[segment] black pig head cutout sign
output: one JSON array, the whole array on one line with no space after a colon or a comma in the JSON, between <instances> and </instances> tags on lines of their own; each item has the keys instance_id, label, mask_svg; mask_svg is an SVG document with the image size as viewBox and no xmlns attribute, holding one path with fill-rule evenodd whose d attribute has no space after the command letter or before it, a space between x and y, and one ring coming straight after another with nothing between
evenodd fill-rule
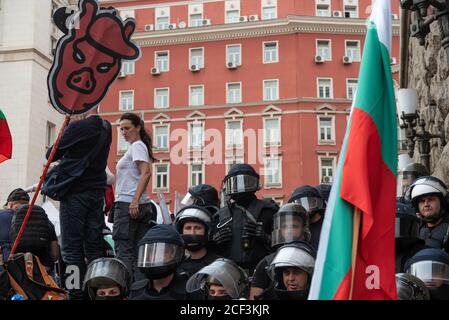
<instances>
[{"instance_id":1,"label":"black pig head cutout sign","mask_svg":"<svg viewBox=\"0 0 449 320\"><path fill-rule=\"evenodd\" d=\"M58 42L54 61L49 73L48 80L49 95L52 105L58 111L66 115L85 113L99 104L118 75L121 69L122 60L137 60L140 56L140 49L130 40L135 28L135 20L129 18L124 21L120 18L117 11L113 8L100 8L96 0L79 0L79 11L75 13L66 8L61 8L56 11L53 17L55 24L66 34Z\"/></svg>"}]
</instances>

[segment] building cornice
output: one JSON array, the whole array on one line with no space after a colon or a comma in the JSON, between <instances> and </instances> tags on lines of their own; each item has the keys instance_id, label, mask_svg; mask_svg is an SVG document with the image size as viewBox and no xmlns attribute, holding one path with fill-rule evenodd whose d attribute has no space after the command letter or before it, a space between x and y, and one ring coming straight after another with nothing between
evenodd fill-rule
<instances>
[{"instance_id":1,"label":"building cornice","mask_svg":"<svg viewBox=\"0 0 449 320\"><path fill-rule=\"evenodd\" d=\"M298 16L291 15L284 18L272 20L262 20L253 22L213 25L202 27L169 30L165 30L142 32L136 32L133 37L139 46L146 47L165 45L171 45L196 42L220 41L224 40L257 37L261 37L275 35L283 35L299 33L316 33L333 34L356 35L364 35L366 32L366 19L352 19L320 17ZM399 22L393 22L393 35L398 37L400 29Z\"/></svg>"},{"instance_id":2,"label":"building cornice","mask_svg":"<svg viewBox=\"0 0 449 320\"><path fill-rule=\"evenodd\" d=\"M49 70L52 64L52 58L48 55L45 54L41 51L35 48L28 48L30 47L22 48L0 48L0 62L12 62L29 61L33 61L37 63L47 70Z\"/></svg>"}]
</instances>

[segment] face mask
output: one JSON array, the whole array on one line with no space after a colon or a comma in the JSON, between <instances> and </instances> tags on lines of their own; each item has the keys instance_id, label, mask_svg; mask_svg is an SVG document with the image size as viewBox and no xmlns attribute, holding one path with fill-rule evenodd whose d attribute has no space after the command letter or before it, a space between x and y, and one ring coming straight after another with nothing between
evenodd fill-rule
<instances>
[{"instance_id":1,"label":"face mask","mask_svg":"<svg viewBox=\"0 0 449 320\"><path fill-rule=\"evenodd\" d=\"M178 266L178 264L157 267L147 268L140 268L140 271L144 274L147 279L152 280L161 279L166 277L174 273L175 273L176 270Z\"/></svg>"},{"instance_id":2,"label":"face mask","mask_svg":"<svg viewBox=\"0 0 449 320\"><path fill-rule=\"evenodd\" d=\"M203 235L182 235L183 241L184 239L186 249L189 251L194 252L198 251L206 246L206 237Z\"/></svg>"},{"instance_id":3,"label":"face mask","mask_svg":"<svg viewBox=\"0 0 449 320\"><path fill-rule=\"evenodd\" d=\"M98 301L107 301L111 300L109 301L123 300L121 293L120 295L114 296L96 296L95 300Z\"/></svg>"},{"instance_id":4,"label":"face mask","mask_svg":"<svg viewBox=\"0 0 449 320\"><path fill-rule=\"evenodd\" d=\"M229 295L226 295L222 296L208 296L208 298L206 299L214 301L219 301L232 300L232 299Z\"/></svg>"},{"instance_id":5,"label":"face mask","mask_svg":"<svg viewBox=\"0 0 449 320\"><path fill-rule=\"evenodd\" d=\"M242 207L247 207L255 197L253 193L238 193L240 194L235 194L230 197L239 205L244 206Z\"/></svg>"}]
</instances>

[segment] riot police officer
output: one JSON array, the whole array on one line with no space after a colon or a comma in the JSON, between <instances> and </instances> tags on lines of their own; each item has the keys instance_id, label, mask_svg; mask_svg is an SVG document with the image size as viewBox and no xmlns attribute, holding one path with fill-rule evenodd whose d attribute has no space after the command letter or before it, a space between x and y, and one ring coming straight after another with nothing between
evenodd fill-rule
<instances>
[{"instance_id":1,"label":"riot police officer","mask_svg":"<svg viewBox=\"0 0 449 320\"><path fill-rule=\"evenodd\" d=\"M439 179L432 176L425 176L417 179L410 187L409 191L412 203L418 215L422 219L422 224L420 230L420 238L424 240L427 246L442 249L448 251L449 249L448 243L449 233L449 221L448 208L449 204L447 186Z\"/></svg>"},{"instance_id":2,"label":"riot police officer","mask_svg":"<svg viewBox=\"0 0 449 320\"><path fill-rule=\"evenodd\" d=\"M419 231L420 221L418 217L416 216L414 208L397 200L396 207L395 239L396 261L396 273L403 272L406 261L419 251L425 248L425 241L419 238Z\"/></svg>"},{"instance_id":3,"label":"riot police officer","mask_svg":"<svg viewBox=\"0 0 449 320\"><path fill-rule=\"evenodd\" d=\"M179 273L176 271L185 258L184 250L185 250L184 242L181 236L172 225L159 224L151 228L139 242L137 266L147 279L134 282L131 286L129 299L134 300L184 300L188 298L185 287L188 277L185 273Z\"/></svg>"},{"instance_id":4,"label":"riot police officer","mask_svg":"<svg viewBox=\"0 0 449 320\"><path fill-rule=\"evenodd\" d=\"M273 215L278 209L277 204L271 200L261 200L257 199L255 192L260 189L259 175L249 164L235 164L230 169L223 182L225 196L229 196L230 198L225 207L221 208L215 216L215 231L213 236L213 240L217 246L217 253L236 262L241 267L248 270L250 275L258 262L270 252L270 235L272 231L273 223Z\"/></svg>"},{"instance_id":5,"label":"riot police officer","mask_svg":"<svg viewBox=\"0 0 449 320\"><path fill-rule=\"evenodd\" d=\"M416 277L408 273L396 273L396 284L397 290L398 300L430 300L430 293L428 289L425 285L423 281Z\"/></svg>"},{"instance_id":6,"label":"riot police officer","mask_svg":"<svg viewBox=\"0 0 449 320\"><path fill-rule=\"evenodd\" d=\"M206 300L229 300L242 298L246 298L246 292L248 285L248 277L245 271L232 261L225 258L219 258L193 275L188 281L185 289L190 293L202 291L203 295Z\"/></svg>"},{"instance_id":7,"label":"riot police officer","mask_svg":"<svg viewBox=\"0 0 449 320\"><path fill-rule=\"evenodd\" d=\"M115 258L100 258L95 260L90 263L87 269L83 285L83 288L87 293L91 300L122 300L126 298L128 294L130 282L130 274L125 264L121 261Z\"/></svg>"},{"instance_id":8,"label":"riot police officer","mask_svg":"<svg viewBox=\"0 0 449 320\"><path fill-rule=\"evenodd\" d=\"M449 300L449 254L439 249L433 248L427 248L420 251L407 261L405 266L406 272L422 280L428 289L429 289L431 300Z\"/></svg>"},{"instance_id":9,"label":"riot police officer","mask_svg":"<svg viewBox=\"0 0 449 320\"><path fill-rule=\"evenodd\" d=\"M218 192L213 186L206 184L199 184L189 188L188 192L182 200L181 202L181 206L197 205L198 206L205 207L213 214L217 212L219 208L219 203Z\"/></svg>"},{"instance_id":10,"label":"riot police officer","mask_svg":"<svg viewBox=\"0 0 449 320\"><path fill-rule=\"evenodd\" d=\"M311 239L310 241L315 250L318 250L319 239L320 237L323 220L324 212L324 202L321 193L315 188L309 185L305 185L298 188L294 190L288 202L290 203L294 202L299 204L304 207L307 211L309 215L309 222L311 235Z\"/></svg>"},{"instance_id":11,"label":"riot police officer","mask_svg":"<svg viewBox=\"0 0 449 320\"><path fill-rule=\"evenodd\" d=\"M403 168L400 172L398 176L398 184L401 188L401 192L398 195L403 203L404 198L403 197L409 188L419 177L424 176L429 176L429 172L427 168L423 165L419 163L410 163Z\"/></svg>"},{"instance_id":12,"label":"riot police officer","mask_svg":"<svg viewBox=\"0 0 449 320\"><path fill-rule=\"evenodd\" d=\"M191 256L180 265L179 270L186 272L190 276L211 263L220 257L209 250L208 245L211 237L212 229L212 218L210 212L204 207L192 205L181 209L178 213L174 223L178 231L181 235L185 243L186 255Z\"/></svg>"},{"instance_id":13,"label":"riot police officer","mask_svg":"<svg viewBox=\"0 0 449 320\"><path fill-rule=\"evenodd\" d=\"M271 238L271 246L274 251L283 245L296 241L310 241L311 234L309 228L309 217L306 210L300 205L296 203L287 203L281 207L279 211L274 216L274 226ZM262 294L264 290L271 286L271 280L267 273L267 269L273 260L276 253L274 252L267 256L258 263L255 269L251 283L250 296L251 300L256 299L258 295Z\"/></svg>"}]
</instances>

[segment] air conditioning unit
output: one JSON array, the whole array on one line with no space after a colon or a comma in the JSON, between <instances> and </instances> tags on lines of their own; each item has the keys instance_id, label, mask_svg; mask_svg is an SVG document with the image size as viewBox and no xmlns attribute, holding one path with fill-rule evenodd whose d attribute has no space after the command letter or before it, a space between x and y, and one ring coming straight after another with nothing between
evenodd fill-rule
<instances>
[{"instance_id":1,"label":"air conditioning unit","mask_svg":"<svg viewBox=\"0 0 449 320\"><path fill-rule=\"evenodd\" d=\"M248 17L246 16L240 16L239 21L240 22L247 22L248 21Z\"/></svg>"},{"instance_id":2,"label":"air conditioning unit","mask_svg":"<svg viewBox=\"0 0 449 320\"><path fill-rule=\"evenodd\" d=\"M181 20L178 24L178 28L183 29L184 27L185 29L187 25L186 22L182 21Z\"/></svg>"},{"instance_id":3,"label":"air conditioning unit","mask_svg":"<svg viewBox=\"0 0 449 320\"><path fill-rule=\"evenodd\" d=\"M168 29L172 30L175 29L176 29L176 25L174 22L173 24L169 24Z\"/></svg>"},{"instance_id":4,"label":"air conditioning unit","mask_svg":"<svg viewBox=\"0 0 449 320\"><path fill-rule=\"evenodd\" d=\"M314 60L316 64L317 62L317 64L319 63L323 63L324 61L323 57L319 55L316 55Z\"/></svg>"},{"instance_id":5,"label":"air conditioning unit","mask_svg":"<svg viewBox=\"0 0 449 320\"><path fill-rule=\"evenodd\" d=\"M236 69L237 67L237 65L233 62L228 62L227 64L227 68L230 69Z\"/></svg>"},{"instance_id":6,"label":"air conditioning unit","mask_svg":"<svg viewBox=\"0 0 449 320\"><path fill-rule=\"evenodd\" d=\"M333 11L333 17L342 17L343 15L342 16L342 11L338 11L337 10Z\"/></svg>"},{"instance_id":7,"label":"air conditioning unit","mask_svg":"<svg viewBox=\"0 0 449 320\"><path fill-rule=\"evenodd\" d=\"M144 30L147 31L153 31L154 29L154 25L152 24L148 24L144 26Z\"/></svg>"},{"instance_id":8,"label":"air conditioning unit","mask_svg":"<svg viewBox=\"0 0 449 320\"><path fill-rule=\"evenodd\" d=\"M333 179L332 178L334 177L328 176L323 176L322 179L322 183L332 183Z\"/></svg>"},{"instance_id":9,"label":"air conditioning unit","mask_svg":"<svg viewBox=\"0 0 449 320\"><path fill-rule=\"evenodd\" d=\"M118 75L118 78L122 78L126 77L126 73L124 71L120 71Z\"/></svg>"},{"instance_id":10,"label":"air conditioning unit","mask_svg":"<svg viewBox=\"0 0 449 320\"><path fill-rule=\"evenodd\" d=\"M352 63L352 59L351 58L347 56L343 56L342 60L343 64L350 64Z\"/></svg>"},{"instance_id":11,"label":"air conditioning unit","mask_svg":"<svg viewBox=\"0 0 449 320\"><path fill-rule=\"evenodd\" d=\"M397 63L397 61L395 57L391 57L390 62L391 65L396 65Z\"/></svg>"},{"instance_id":12,"label":"air conditioning unit","mask_svg":"<svg viewBox=\"0 0 449 320\"><path fill-rule=\"evenodd\" d=\"M259 19L258 15L250 15L248 19L250 21L258 21Z\"/></svg>"},{"instance_id":13,"label":"air conditioning unit","mask_svg":"<svg viewBox=\"0 0 449 320\"><path fill-rule=\"evenodd\" d=\"M192 72L196 72L200 70L200 69L199 65L194 64L190 66L190 69Z\"/></svg>"},{"instance_id":14,"label":"air conditioning unit","mask_svg":"<svg viewBox=\"0 0 449 320\"><path fill-rule=\"evenodd\" d=\"M209 19L203 19L201 23L202 26L207 26L211 25L211 20Z\"/></svg>"},{"instance_id":15,"label":"air conditioning unit","mask_svg":"<svg viewBox=\"0 0 449 320\"><path fill-rule=\"evenodd\" d=\"M154 75L158 75L160 74L160 70L156 67L153 67L151 70L151 74Z\"/></svg>"}]
</instances>

